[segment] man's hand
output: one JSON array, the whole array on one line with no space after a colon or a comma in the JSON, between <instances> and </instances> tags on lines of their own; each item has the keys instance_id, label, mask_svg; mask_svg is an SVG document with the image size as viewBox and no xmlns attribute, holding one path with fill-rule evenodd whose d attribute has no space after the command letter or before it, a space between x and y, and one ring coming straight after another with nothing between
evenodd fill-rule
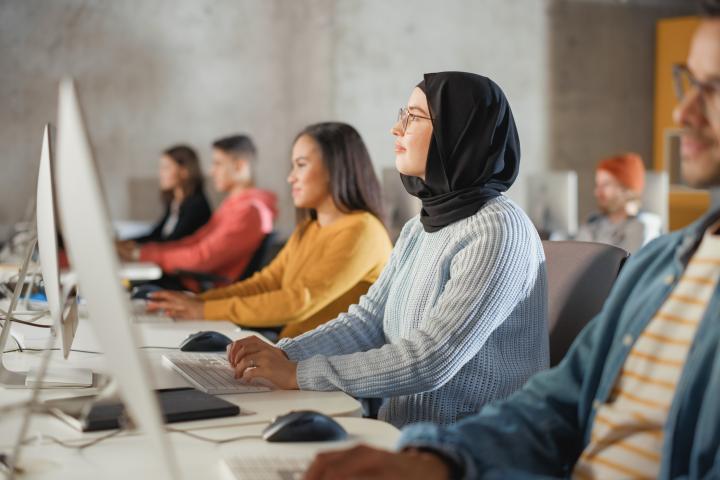
<instances>
[{"instance_id":1,"label":"man's hand","mask_svg":"<svg viewBox=\"0 0 720 480\"><path fill-rule=\"evenodd\" d=\"M137 245L134 241L129 240L125 241L116 241L116 247L119 257L124 261L134 261L134 252L137 247Z\"/></svg>"},{"instance_id":2,"label":"man's hand","mask_svg":"<svg viewBox=\"0 0 720 480\"><path fill-rule=\"evenodd\" d=\"M449 479L450 472L445 462L438 456L428 452L409 449L398 454L361 445L347 450L323 453L318 454L306 473L305 480L323 480L352 478L375 479L406 479L445 480Z\"/></svg>"}]
</instances>

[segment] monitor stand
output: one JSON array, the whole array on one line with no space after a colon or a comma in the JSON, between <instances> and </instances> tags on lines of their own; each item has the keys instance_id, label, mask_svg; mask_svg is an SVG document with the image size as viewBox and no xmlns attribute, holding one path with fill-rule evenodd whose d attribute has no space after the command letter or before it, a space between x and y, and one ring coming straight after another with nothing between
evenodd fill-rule
<instances>
[{"instance_id":1,"label":"monitor stand","mask_svg":"<svg viewBox=\"0 0 720 480\"><path fill-rule=\"evenodd\" d=\"M36 245L37 240L33 239L28 246L18 277L14 292L0 334L0 387L9 388L32 388L38 385L33 381L37 375L37 370L32 369L28 372L19 372L10 370L5 366L3 357L12 326L12 318L23 289L30 261ZM63 367L49 367L45 373L45 378L39 388L89 387L93 385L94 376L91 370ZM77 316L77 303L73 294L69 314ZM52 336L57 331L58 325L54 325ZM62 321L62 311L58 321Z\"/></svg>"}]
</instances>

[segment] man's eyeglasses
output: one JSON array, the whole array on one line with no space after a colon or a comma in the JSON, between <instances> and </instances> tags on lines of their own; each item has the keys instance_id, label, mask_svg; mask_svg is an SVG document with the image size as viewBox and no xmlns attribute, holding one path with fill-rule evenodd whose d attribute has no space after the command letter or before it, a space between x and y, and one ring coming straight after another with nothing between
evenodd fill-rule
<instances>
[{"instance_id":1,"label":"man's eyeglasses","mask_svg":"<svg viewBox=\"0 0 720 480\"><path fill-rule=\"evenodd\" d=\"M403 135L406 131L409 123L417 118L429 120L432 120L432 118L412 113L405 107L400 107L398 115L397 120L401 125Z\"/></svg>"},{"instance_id":2,"label":"man's eyeglasses","mask_svg":"<svg viewBox=\"0 0 720 480\"><path fill-rule=\"evenodd\" d=\"M700 97L705 108L711 103L715 104L716 108L720 109L719 104L720 81L714 80L715 81L702 82L695 77L690 71L686 65L673 65L673 76L675 93L679 101L682 101L691 91L695 89L700 93Z\"/></svg>"}]
</instances>

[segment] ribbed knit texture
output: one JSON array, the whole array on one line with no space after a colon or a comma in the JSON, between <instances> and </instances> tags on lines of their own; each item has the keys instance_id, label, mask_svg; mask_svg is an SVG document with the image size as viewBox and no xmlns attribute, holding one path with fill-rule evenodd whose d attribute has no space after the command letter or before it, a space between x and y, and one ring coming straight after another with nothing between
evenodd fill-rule
<instances>
[{"instance_id":1,"label":"ribbed knit texture","mask_svg":"<svg viewBox=\"0 0 720 480\"><path fill-rule=\"evenodd\" d=\"M297 378L300 388L306 390L342 390L356 397L384 397L378 417L399 427L421 421L449 424L478 411L486 402L506 397L521 386L534 373L547 367L549 363L544 255L539 237L526 215L510 199L499 197L490 201L476 214L432 233L425 232L417 216L406 224L381 276L359 303L334 320L292 340L283 340L278 344L292 360L298 361Z\"/></svg>"}]
</instances>

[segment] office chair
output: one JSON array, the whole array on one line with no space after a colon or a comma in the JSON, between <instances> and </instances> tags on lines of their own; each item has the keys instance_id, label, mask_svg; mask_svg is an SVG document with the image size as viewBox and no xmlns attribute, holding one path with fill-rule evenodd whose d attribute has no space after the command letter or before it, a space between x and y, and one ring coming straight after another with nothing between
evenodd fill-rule
<instances>
[{"instance_id":1,"label":"office chair","mask_svg":"<svg viewBox=\"0 0 720 480\"><path fill-rule=\"evenodd\" d=\"M565 241L542 241L545 253L548 283L550 350L550 366L556 366L562 359L577 335L594 316L599 313L624 263L629 255L625 250L611 245L589 242Z\"/></svg>"}]
</instances>

